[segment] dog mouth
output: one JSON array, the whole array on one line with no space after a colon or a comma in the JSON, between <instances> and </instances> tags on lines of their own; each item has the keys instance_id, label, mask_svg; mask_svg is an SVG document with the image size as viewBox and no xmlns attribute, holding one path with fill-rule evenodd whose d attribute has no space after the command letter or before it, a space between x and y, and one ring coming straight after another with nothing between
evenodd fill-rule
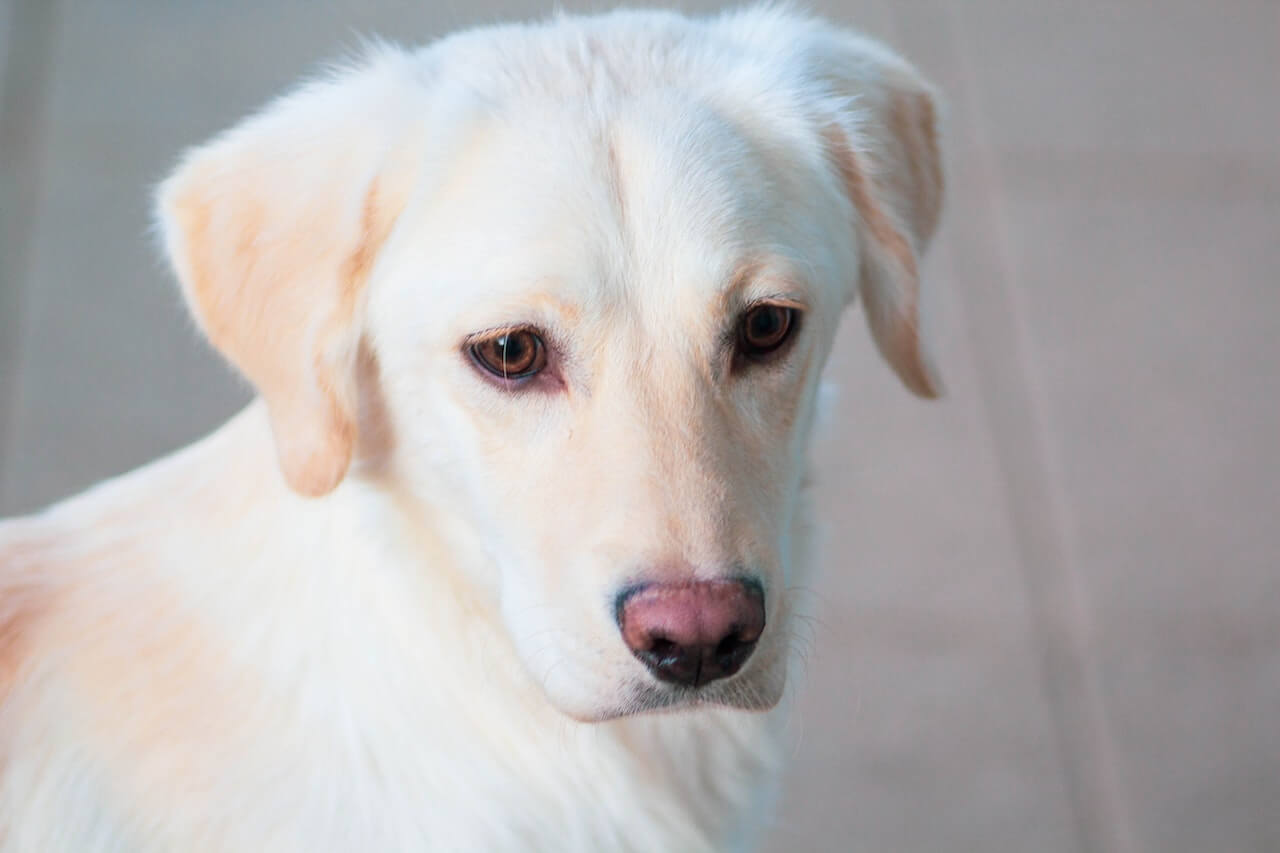
<instances>
[{"instance_id":1,"label":"dog mouth","mask_svg":"<svg viewBox=\"0 0 1280 853\"><path fill-rule=\"evenodd\" d=\"M770 661L773 665L756 667L735 676L697 687L646 679L641 676L622 682L609 692L608 698L600 697L594 701L580 702L547 684L542 685L552 706L562 714L580 723L600 723L631 717L717 710L732 710L761 713L770 711L780 703L785 692L787 667L780 661Z\"/></svg>"},{"instance_id":2,"label":"dog mouth","mask_svg":"<svg viewBox=\"0 0 1280 853\"><path fill-rule=\"evenodd\" d=\"M625 697L618 707L600 716L599 721L624 717L654 714L667 714L716 708L758 712L769 711L779 703L782 693L782 679L761 681L748 676L720 681L700 688L660 683L634 683L625 690Z\"/></svg>"}]
</instances>

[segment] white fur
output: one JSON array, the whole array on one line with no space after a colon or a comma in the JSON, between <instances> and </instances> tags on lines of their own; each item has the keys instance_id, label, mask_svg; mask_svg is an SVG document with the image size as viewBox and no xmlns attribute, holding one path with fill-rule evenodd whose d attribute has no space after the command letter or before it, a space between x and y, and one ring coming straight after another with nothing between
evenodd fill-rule
<instances>
[{"instance_id":1,"label":"white fur","mask_svg":"<svg viewBox=\"0 0 1280 853\"><path fill-rule=\"evenodd\" d=\"M189 156L160 193L160 231L196 320L218 348L256 383L263 397L205 441L29 518L0 523L0 850L13 851L706 851L751 848L768 816L779 763L783 687L795 629L791 588L806 583L809 539L805 460L821 372L841 313L860 281L879 307L871 320L885 353L917 391L932 381L914 335L916 286L908 272L933 227L914 227L912 158L925 156L880 106L929 93L902 61L871 41L765 7L700 22L665 13L627 12L465 32L413 53L388 47L293 94ZM743 672L693 693L661 686L627 650L613 621L612 596L634 580L710 578L747 571L765 586L768 628ZM542 328L557 347L562 385L542 391L496 388L463 356L466 335L520 323ZM723 358L724 331L754 299L784 299L805 311L795 347L769 368L732 371ZM865 162L875 198L858 198L852 171Z\"/></svg>"}]
</instances>

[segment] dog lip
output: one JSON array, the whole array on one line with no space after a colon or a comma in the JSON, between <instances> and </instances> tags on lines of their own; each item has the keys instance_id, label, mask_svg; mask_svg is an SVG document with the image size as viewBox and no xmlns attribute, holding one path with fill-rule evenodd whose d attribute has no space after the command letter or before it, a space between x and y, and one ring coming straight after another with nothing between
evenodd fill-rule
<instances>
[{"instance_id":1,"label":"dog lip","mask_svg":"<svg viewBox=\"0 0 1280 853\"><path fill-rule=\"evenodd\" d=\"M635 682L626 693L627 698L618 705L589 713L569 712L569 716L581 722L604 722L610 720L636 716L679 713L720 708L760 713L774 709L781 699L781 694L762 697L756 690L743 691L740 684L744 679L740 676L707 687L693 688L657 683ZM749 696L753 701L744 701Z\"/></svg>"}]
</instances>

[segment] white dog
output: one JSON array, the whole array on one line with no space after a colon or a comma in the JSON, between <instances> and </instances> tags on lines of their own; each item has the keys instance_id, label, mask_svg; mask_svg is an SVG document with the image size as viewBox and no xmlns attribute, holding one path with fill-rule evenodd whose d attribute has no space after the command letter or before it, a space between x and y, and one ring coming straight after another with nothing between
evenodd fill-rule
<instances>
[{"instance_id":1,"label":"white dog","mask_svg":"<svg viewBox=\"0 0 1280 853\"><path fill-rule=\"evenodd\" d=\"M937 223L942 187L931 93L910 66L876 42L788 12L764 7L701 21L649 11L466 31L416 52L388 47L299 90L187 156L158 192L158 226L190 310L208 339L254 384L260 399L206 440L32 517L0 524L0 849L7 851L705 851L747 848L760 837L779 763L779 716L795 616L789 589L806 578L806 457L817 387L842 311L860 291L878 348L912 391L931 397L938 385L918 334L917 258Z\"/></svg>"}]
</instances>

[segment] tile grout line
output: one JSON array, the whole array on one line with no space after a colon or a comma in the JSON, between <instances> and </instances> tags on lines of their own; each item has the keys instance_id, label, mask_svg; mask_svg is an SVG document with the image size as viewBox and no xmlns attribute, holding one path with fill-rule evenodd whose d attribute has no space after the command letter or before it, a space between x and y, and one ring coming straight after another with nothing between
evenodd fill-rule
<instances>
[{"instance_id":1,"label":"tile grout line","mask_svg":"<svg viewBox=\"0 0 1280 853\"><path fill-rule=\"evenodd\" d=\"M1026 309L1015 288L1008 213L993 192L987 192L974 219L990 230L987 239L998 259L996 273L988 285L1010 333L997 341L977 327L971 312L964 322L975 354L981 402L994 439L994 449L1007 497L1034 633L1038 635L1045 691L1075 822L1083 848L1092 853L1136 853L1140 849L1119 767L1118 754L1097 669L1093 622L1068 531L1073 525L1061 474L1061 464L1048 437L1049 404L1029 360L1031 333L1025 323ZM943 13L961 83L959 91L972 118L982 115L976 77L954 7L946 2ZM973 166L982 187L999 190L998 170L975 120Z\"/></svg>"},{"instance_id":2,"label":"tile grout line","mask_svg":"<svg viewBox=\"0 0 1280 853\"><path fill-rule=\"evenodd\" d=\"M6 62L0 80L0 495L5 491L4 467L9 457L9 445L18 397L18 379L22 357L20 342L25 312L24 292L26 268L39 189L39 175L42 158L43 116L50 73L50 57L57 26L57 0L16 0L10 8Z\"/></svg>"}]
</instances>

